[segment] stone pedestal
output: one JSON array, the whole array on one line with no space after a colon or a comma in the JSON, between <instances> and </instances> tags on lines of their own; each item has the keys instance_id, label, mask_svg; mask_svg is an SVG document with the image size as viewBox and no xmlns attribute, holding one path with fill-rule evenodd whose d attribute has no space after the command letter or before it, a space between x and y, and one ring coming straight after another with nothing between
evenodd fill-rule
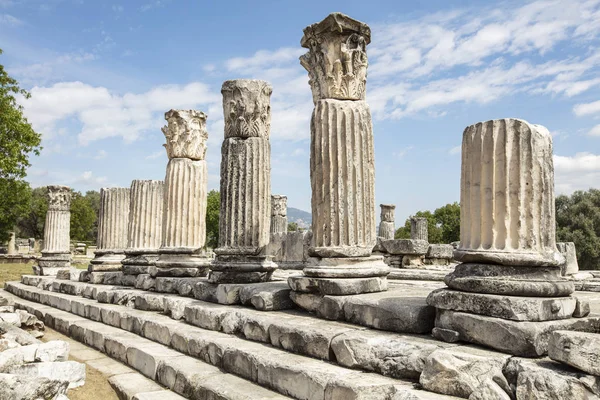
<instances>
[{"instance_id":1,"label":"stone pedestal","mask_svg":"<svg viewBox=\"0 0 600 400\"><path fill-rule=\"evenodd\" d=\"M289 278L290 286L298 288L299 279L311 280L306 287L325 294L347 294L347 280L353 280L354 293L386 290L385 282L389 269L383 262L382 257L371 255L377 239L376 229L374 187L375 168L373 137L370 109L365 100L367 60L366 47L370 40L370 28L365 24L338 13L333 13L320 22L306 28L300 45L310 50L300 58L301 64L307 69L315 106L311 121L311 147L310 151L312 222L313 239L309 253L313 258L305 269L303 278ZM374 277L379 282L376 286L368 284Z\"/></svg>"},{"instance_id":2,"label":"stone pedestal","mask_svg":"<svg viewBox=\"0 0 600 400\"><path fill-rule=\"evenodd\" d=\"M426 218L422 217L411 217L411 239L416 240L421 240L428 241L428 222Z\"/></svg>"},{"instance_id":3,"label":"stone pedestal","mask_svg":"<svg viewBox=\"0 0 600 400\"><path fill-rule=\"evenodd\" d=\"M557 248L561 254L565 257L565 263L561 266L562 275L565 276L576 274L579 272L579 269L577 257L575 245L573 242L561 242L557 244Z\"/></svg>"},{"instance_id":4,"label":"stone pedestal","mask_svg":"<svg viewBox=\"0 0 600 400\"><path fill-rule=\"evenodd\" d=\"M70 267L71 256L70 249L70 216L71 188L64 186L52 185L47 187L48 203L48 210L46 215L44 233L44 247L42 251L42 256L38 262L38 268L33 268L42 275L56 275L59 269Z\"/></svg>"},{"instance_id":5,"label":"stone pedestal","mask_svg":"<svg viewBox=\"0 0 600 400\"><path fill-rule=\"evenodd\" d=\"M266 254L265 249L269 242L271 217L270 152L270 96L272 92L271 85L264 81L243 79L224 82L222 89L225 120L225 137L222 147L220 196L221 200L219 231L219 247L215 250L216 258L211 267L209 281L213 283L247 283L268 281L277 266L272 261L272 256Z\"/></svg>"},{"instance_id":6,"label":"stone pedestal","mask_svg":"<svg viewBox=\"0 0 600 400\"><path fill-rule=\"evenodd\" d=\"M152 276L197 277L207 275L211 259L203 251L206 239L207 182L208 177L207 164L205 159L208 134L206 130L206 115L202 112L194 110L171 110L164 115L169 124L161 129L167 140L166 147L169 160L167 167L164 188L162 233L162 244L159 250L159 258L152 272Z\"/></svg>"},{"instance_id":7,"label":"stone pedestal","mask_svg":"<svg viewBox=\"0 0 600 400\"><path fill-rule=\"evenodd\" d=\"M280 195L271 195L271 227L270 232L273 234L283 233L287 233L288 224L287 213L287 197Z\"/></svg>"},{"instance_id":8,"label":"stone pedestal","mask_svg":"<svg viewBox=\"0 0 600 400\"><path fill-rule=\"evenodd\" d=\"M147 274L150 267L154 266L158 258L158 250L161 245L162 231L164 185L162 181L150 180L134 180L131 185L129 222L128 231L127 247L125 251L126 258L122 262L124 275L132 275Z\"/></svg>"},{"instance_id":9,"label":"stone pedestal","mask_svg":"<svg viewBox=\"0 0 600 400\"><path fill-rule=\"evenodd\" d=\"M444 279L450 289L439 289L429 295L427 302L438 309L436 327L440 332L455 331L459 339L485 345L517 355L530 356L542 356L547 350L547 341L541 337L556 329L593 330L596 322L577 313L579 300L570 296L575 285L562 276L561 269L566 259L557 249L555 241L555 218L552 138L546 128L515 119L503 119L484 122L468 127L463 134L461 192L461 242L454 254L456 259L464 262Z\"/></svg>"},{"instance_id":10,"label":"stone pedestal","mask_svg":"<svg viewBox=\"0 0 600 400\"><path fill-rule=\"evenodd\" d=\"M89 272L121 271L122 267L121 262L125 256L124 252L127 245L127 236L129 219L130 203L130 188L102 188L100 191L100 207L98 225L97 250L94 252L95 256L88 268Z\"/></svg>"}]
</instances>

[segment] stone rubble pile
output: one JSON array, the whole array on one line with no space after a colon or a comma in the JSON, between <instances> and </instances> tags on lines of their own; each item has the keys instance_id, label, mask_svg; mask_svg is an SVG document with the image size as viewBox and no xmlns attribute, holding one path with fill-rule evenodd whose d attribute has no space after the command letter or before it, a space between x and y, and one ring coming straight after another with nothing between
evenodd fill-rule
<instances>
[{"instance_id":1,"label":"stone rubble pile","mask_svg":"<svg viewBox=\"0 0 600 400\"><path fill-rule=\"evenodd\" d=\"M15 309L6 298L0 296L0 327L0 399L13 400L35 400L39 399L58 400L67 400L67 390L81 386L85 383L85 365L74 361L68 361L69 349L69 344L63 341L56 340L43 343L37 339L43 335L44 324L33 315L23 310Z\"/></svg>"}]
</instances>

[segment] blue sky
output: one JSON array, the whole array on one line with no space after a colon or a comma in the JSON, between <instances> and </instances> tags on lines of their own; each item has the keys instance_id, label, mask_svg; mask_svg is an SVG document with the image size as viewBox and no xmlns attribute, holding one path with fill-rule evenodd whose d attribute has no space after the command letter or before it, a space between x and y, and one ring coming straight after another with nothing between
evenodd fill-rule
<instances>
[{"instance_id":1,"label":"blue sky","mask_svg":"<svg viewBox=\"0 0 600 400\"><path fill-rule=\"evenodd\" d=\"M464 127L487 119L515 117L546 126L554 136L556 187L558 194L600 186L600 0L535 1L531 2L447 1L213 1L142 0L138 1L0 0L0 62L34 95L24 104L28 118L43 136L43 154L33 159L28 178L34 187L57 182L82 191L108 186L129 186L132 179L163 179L167 160L160 128L165 124L164 113L172 108L195 108L208 113L210 188L218 188L220 153L223 130L220 88L223 80L250 77L272 82L272 192L288 195L288 205L310 211L309 150L309 119L313 107L306 73L297 60L305 51L299 44L303 27L322 19L331 12L340 11L369 24L372 28L367 95L373 113L376 163L376 202L396 204L397 224L418 210L431 209L459 200L460 144Z\"/></svg>"}]
</instances>

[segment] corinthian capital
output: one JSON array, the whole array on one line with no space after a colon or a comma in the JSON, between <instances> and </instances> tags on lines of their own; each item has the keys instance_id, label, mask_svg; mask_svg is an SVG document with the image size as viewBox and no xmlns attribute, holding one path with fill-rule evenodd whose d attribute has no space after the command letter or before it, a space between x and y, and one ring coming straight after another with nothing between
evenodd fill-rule
<instances>
[{"instance_id":1,"label":"corinthian capital","mask_svg":"<svg viewBox=\"0 0 600 400\"><path fill-rule=\"evenodd\" d=\"M51 185L47 186L48 206L48 210L68 211L70 210L71 198L71 190L69 187L60 185Z\"/></svg>"},{"instance_id":2,"label":"corinthian capital","mask_svg":"<svg viewBox=\"0 0 600 400\"><path fill-rule=\"evenodd\" d=\"M370 42L371 33L369 26L340 13L332 13L322 21L311 25L304 29L301 45L310 51L300 57L300 63L308 72L314 102L323 99L358 100L365 100L368 59L366 52L366 47Z\"/></svg>"},{"instance_id":3,"label":"corinthian capital","mask_svg":"<svg viewBox=\"0 0 600 400\"><path fill-rule=\"evenodd\" d=\"M172 110L165 113L165 119L169 124L161 129L166 138L166 147L168 158L187 158L195 160L204 160L206 152L206 143L208 138L208 134L206 128L206 121L207 117L205 113L195 110Z\"/></svg>"},{"instance_id":4,"label":"corinthian capital","mask_svg":"<svg viewBox=\"0 0 600 400\"><path fill-rule=\"evenodd\" d=\"M269 137L271 116L270 99L272 88L268 82L260 80L239 79L225 81L222 87L223 103L225 126L225 138L234 137L239 137L243 138L252 137Z\"/></svg>"}]
</instances>

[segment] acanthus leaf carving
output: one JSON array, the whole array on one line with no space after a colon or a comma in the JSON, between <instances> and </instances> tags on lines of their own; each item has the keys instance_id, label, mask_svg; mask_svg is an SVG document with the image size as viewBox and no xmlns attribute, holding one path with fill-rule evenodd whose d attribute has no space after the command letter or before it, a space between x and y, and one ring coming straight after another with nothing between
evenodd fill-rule
<instances>
[{"instance_id":1,"label":"acanthus leaf carving","mask_svg":"<svg viewBox=\"0 0 600 400\"><path fill-rule=\"evenodd\" d=\"M206 155L208 134L206 127L206 121L207 117L205 113L195 110L172 110L165 113L165 119L169 123L161 129L166 138L166 144L164 144L169 159L176 158L188 158L194 160L204 160Z\"/></svg>"},{"instance_id":2,"label":"acanthus leaf carving","mask_svg":"<svg viewBox=\"0 0 600 400\"><path fill-rule=\"evenodd\" d=\"M56 185L47 186L48 206L48 210L66 211L70 210L71 199L72 193L70 188L66 186Z\"/></svg>"},{"instance_id":3,"label":"acanthus leaf carving","mask_svg":"<svg viewBox=\"0 0 600 400\"><path fill-rule=\"evenodd\" d=\"M272 92L272 87L268 82L259 80L240 79L227 81L222 85L223 102L225 121L225 138L236 137L246 138L253 137L268 137L270 130L271 111L270 106L270 96Z\"/></svg>"}]
</instances>

